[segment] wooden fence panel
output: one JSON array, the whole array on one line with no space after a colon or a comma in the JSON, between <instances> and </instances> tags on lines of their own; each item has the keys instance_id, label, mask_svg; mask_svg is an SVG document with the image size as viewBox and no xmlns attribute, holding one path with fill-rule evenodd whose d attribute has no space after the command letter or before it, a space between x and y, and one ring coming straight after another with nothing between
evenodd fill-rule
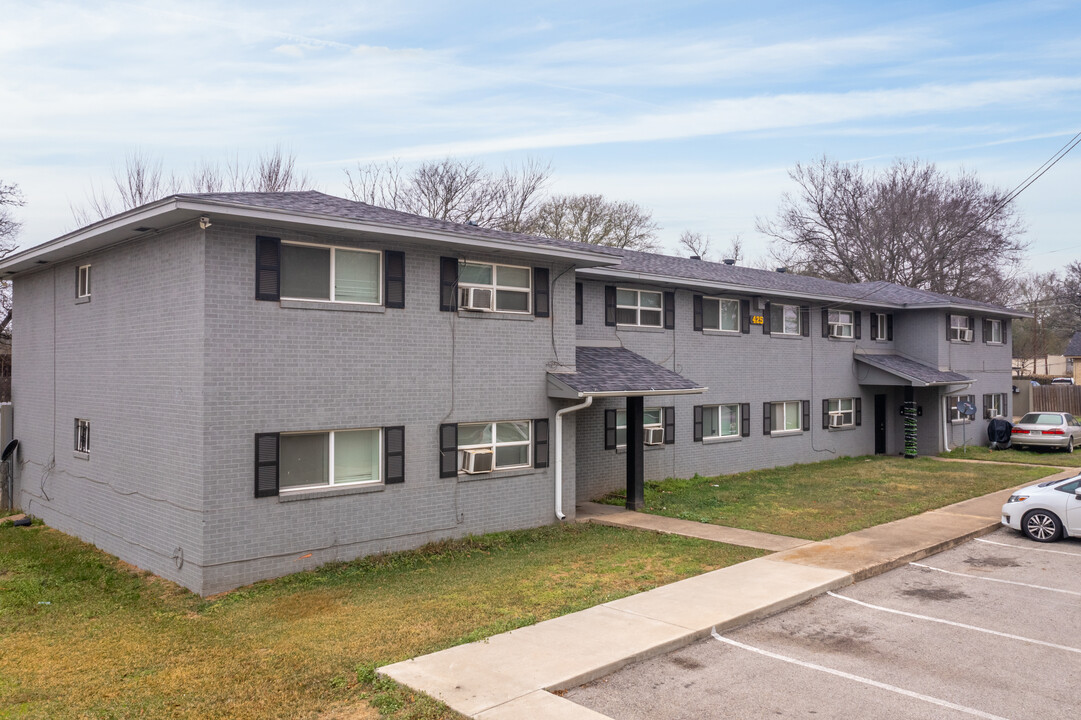
<instances>
[{"instance_id":1,"label":"wooden fence panel","mask_svg":"<svg viewBox=\"0 0 1081 720\"><path fill-rule=\"evenodd\" d=\"M1032 387L1032 398L1031 411L1044 411L1067 412L1081 419L1081 385L1042 385Z\"/></svg>"}]
</instances>

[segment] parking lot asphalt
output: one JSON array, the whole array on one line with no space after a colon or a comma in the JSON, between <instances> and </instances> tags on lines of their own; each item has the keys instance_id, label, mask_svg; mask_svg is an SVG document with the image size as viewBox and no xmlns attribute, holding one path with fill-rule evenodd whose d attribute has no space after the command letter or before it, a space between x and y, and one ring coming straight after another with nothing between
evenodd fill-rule
<instances>
[{"instance_id":1,"label":"parking lot asphalt","mask_svg":"<svg viewBox=\"0 0 1081 720\"><path fill-rule=\"evenodd\" d=\"M1005 529L809 601L788 611L635 665L567 692L565 698L615 719L681 720L685 718L994 718L1075 717L1081 710L1081 538L1050 544L1036 543L1011 530Z\"/></svg>"}]
</instances>

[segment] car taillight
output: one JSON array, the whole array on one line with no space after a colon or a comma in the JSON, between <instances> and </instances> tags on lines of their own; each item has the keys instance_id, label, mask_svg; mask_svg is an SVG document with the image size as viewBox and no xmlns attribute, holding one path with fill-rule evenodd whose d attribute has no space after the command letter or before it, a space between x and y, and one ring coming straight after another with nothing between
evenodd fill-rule
<instances>
[{"instance_id":1,"label":"car taillight","mask_svg":"<svg viewBox=\"0 0 1081 720\"><path fill-rule=\"evenodd\" d=\"M1029 431L1021 428L1015 427L1011 430L1012 435L1013 434L1029 434Z\"/></svg>"},{"instance_id":2,"label":"car taillight","mask_svg":"<svg viewBox=\"0 0 1081 720\"><path fill-rule=\"evenodd\" d=\"M1047 435L1064 435L1064 431L1060 429L1053 429L1047 430L1042 431L1042 434Z\"/></svg>"}]
</instances>

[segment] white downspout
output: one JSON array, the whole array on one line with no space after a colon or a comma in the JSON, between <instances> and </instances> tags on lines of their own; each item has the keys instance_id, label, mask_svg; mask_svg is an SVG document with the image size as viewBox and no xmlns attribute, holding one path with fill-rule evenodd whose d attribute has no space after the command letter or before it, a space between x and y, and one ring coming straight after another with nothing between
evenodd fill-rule
<instances>
[{"instance_id":1,"label":"white downspout","mask_svg":"<svg viewBox=\"0 0 1081 720\"><path fill-rule=\"evenodd\" d=\"M562 510L562 419L564 415L590 407L593 400L593 396L587 396L583 403L561 409L556 413L555 434L555 514L559 520L564 520L565 516Z\"/></svg>"},{"instance_id":2,"label":"white downspout","mask_svg":"<svg viewBox=\"0 0 1081 720\"><path fill-rule=\"evenodd\" d=\"M943 395L943 430L944 452L950 452L949 434L950 424L949 402L948 395Z\"/></svg>"}]
</instances>

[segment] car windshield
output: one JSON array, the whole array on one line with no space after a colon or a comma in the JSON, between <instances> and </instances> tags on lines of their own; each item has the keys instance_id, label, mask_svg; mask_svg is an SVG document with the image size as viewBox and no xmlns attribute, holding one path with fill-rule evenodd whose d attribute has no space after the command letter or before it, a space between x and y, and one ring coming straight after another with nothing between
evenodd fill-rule
<instances>
[{"instance_id":1,"label":"car windshield","mask_svg":"<svg viewBox=\"0 0 1081 720\"><path fill-rule=\"evenodd\" d=\"M1063 424L1063 416L1053 413L1028 413L1021 419L1020 424L1049 425L1059 425Z\"/></svg>"}]
</instances>

